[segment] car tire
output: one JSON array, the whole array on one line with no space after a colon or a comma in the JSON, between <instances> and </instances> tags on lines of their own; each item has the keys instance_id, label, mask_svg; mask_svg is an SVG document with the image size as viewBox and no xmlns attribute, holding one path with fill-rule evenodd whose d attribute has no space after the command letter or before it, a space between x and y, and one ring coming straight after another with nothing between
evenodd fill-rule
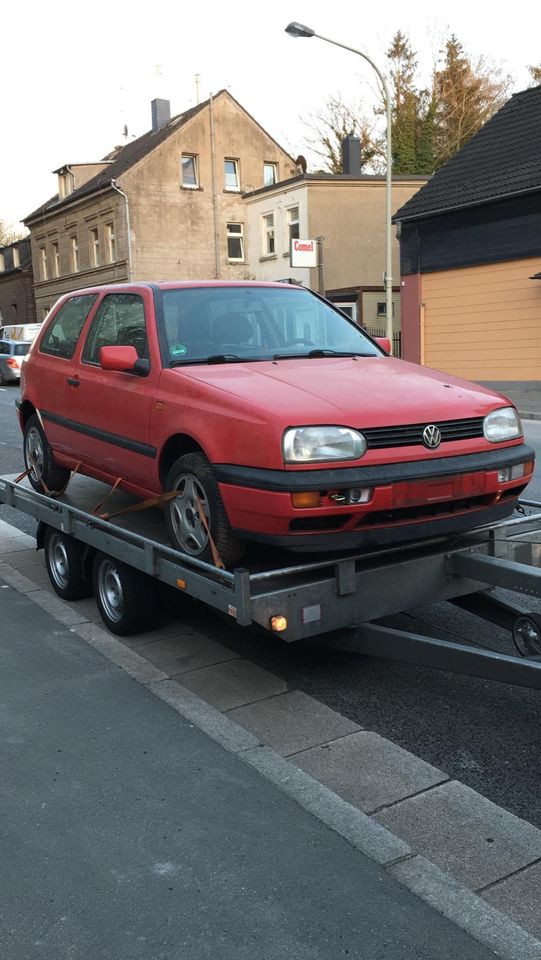
<instances>
[{"instance_id":1,"label":"car tire","mask_svg":"<svg viewBox=\"0 0 541 960\"><path fill-rule=\"evenodd\" d=\"M178 490L180 495L165 505L165 522L171 542L180 551L195 558L213 564L215 560L207 530L200 519L197 499L203 507L211 537L219 557L226 568L236 567L247 548L245 542L236 538L233 534L210 463L203 453L189 453L178 458L171 467L166 477L164 487L167 492Z\"/></svg>"},{"instance_id":2,"label":"car tire","mask_svg":"<svg viewBox=\"0 0 541 960\"><path fill-rule=\"evenodd\" d=\"M105 625L114 635L125 636L142 632L159 623L161 619L161 605L158 601L159 595L156 583L148 576L120 561L101 553L96 553L93 565L93 587L98 610Z\"/></svg>"},{"instance_id":3,"label":"car tire","mask_svg":"<svg viewBox=\"0 0 541 960\"><path fill-rule=\"evenodd\" d=\"M91 596L93 591L91 571L87 554L88 548L70 536L49 526L45 534L44 544L45 562L50 581L56 593L64 600L73 601Z\"/></svg>"},{"instance_id":4,"label":"car tire","mask_svg":"<svg viewBox=\"0 0 541 960\"><path fill-rule=\"evenodd\" d=\"M28 478L33 488L40 493L49 492L57 492L65 488L70 478L70 470L58 465L55 460L39 419L36 414L32 414L25 423L23 444L25 465L28 472Z\"/></svg>"}]
</instances>

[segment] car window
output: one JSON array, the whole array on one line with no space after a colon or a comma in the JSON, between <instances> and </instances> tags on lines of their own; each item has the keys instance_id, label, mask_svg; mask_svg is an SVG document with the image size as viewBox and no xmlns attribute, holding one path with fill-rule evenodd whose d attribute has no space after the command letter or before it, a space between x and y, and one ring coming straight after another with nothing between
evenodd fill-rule
<instances>
[{"instance_id":1,"label":"car window","mask_svg":"<svg viewBox=\"0 0 541 960\"><path fill-rule=\"evenodd\" d=\"M90 311L97 298L96 294L72 297L61 307L48 328L40 345L40 352L69 359L73 356L82 329Z\"/></svg>"},{"instance_id":2,"label":"car window","mask_svg":"<svg viewBox=\"0 0 541 960\"><path fill-rule=\"evenodd\" d=\"M137 294L110 294L104 298L91 325L84 347L82 357L83 362L99 364L99 351L102 346L133 346L139 358L144 359L149 358L148 343L143 300Z\"/></svg>"},{"instance_id":3,"label":"car window","mask_svg":"<svg viewBox=\"0 0 541 960\"><path fill-rule=\"evenodd\" d=\"M29 343L13 343L12 354L15 356L23 356L27 354L29 349L30 345Z\"/></svg>"},{"instance_id":4,"label":"car window","mask_svg":"<svg viewBox=\"0 0 541 960\"><path fill-rule=\"evenodd\" d=\"M0 341L0 355L9 354L10 349L10 345L9 343L4 341Z\"/></svg>"}]
</instances>

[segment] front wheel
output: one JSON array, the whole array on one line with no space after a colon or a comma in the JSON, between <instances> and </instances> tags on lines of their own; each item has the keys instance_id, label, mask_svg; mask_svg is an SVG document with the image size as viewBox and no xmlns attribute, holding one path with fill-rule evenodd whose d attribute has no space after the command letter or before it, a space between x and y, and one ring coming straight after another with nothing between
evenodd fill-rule
<instances>
[{"instance_id":1,"label":"front wheel","mask_svg":"<svg viewBox=\"0 0 541 960\"><path fill-rule=\"evenodd\" d=\"M54 459L52 451L37 415L34 414L28 418L24 427L24 437L23 444L25 465L28 472L28 478L33 488L39 493L58 492L66 487L70 477L70 471L58 465Z\"/></svg>"},{"instance_id":2,"label":"front wheel","mask_svg":"<svg viewBox=\"0 0 541 960\"><path fill-rule=\"evenodd\" d=\"M238 564L245 550L245 542L234 537L210 463L202 453L190 453L182 456L174 462L167 475L165 482L165 491L177 491L177 496L168 502L164 516L170 538L175 547L184 553L210 563L215 563L211 542L211 538L218 555L225 567L233 567Z\"/></svg>"}]
</instances>

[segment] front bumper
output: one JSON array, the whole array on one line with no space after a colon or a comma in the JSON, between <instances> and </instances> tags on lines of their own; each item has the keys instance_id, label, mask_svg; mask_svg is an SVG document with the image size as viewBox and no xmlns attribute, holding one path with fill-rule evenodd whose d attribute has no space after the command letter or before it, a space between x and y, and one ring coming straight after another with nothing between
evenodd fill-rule
<instances>
[{"instance_id":1,"label":"front bumper","mask_svg":"<svg viewBox=\"0 0 541 960\"><path fill-rule=\"evenodd\" d=\"M231 524L237 535L247 539L260 540L294 549L343 549L378 545L462 531L510 515L531 474L505 482L498 481L498 471L504 468L534 462L535 453L527 445L521 444L475 454L371 466L292 471L265 470L221 464L214 467L223 501ZM332 500L332 494L350 488L370 488L370 500L362 504L338 504ZM306 509L293 507L292 494L301 491L320 491L322 505Z\"/></svg>"}]
</instances>

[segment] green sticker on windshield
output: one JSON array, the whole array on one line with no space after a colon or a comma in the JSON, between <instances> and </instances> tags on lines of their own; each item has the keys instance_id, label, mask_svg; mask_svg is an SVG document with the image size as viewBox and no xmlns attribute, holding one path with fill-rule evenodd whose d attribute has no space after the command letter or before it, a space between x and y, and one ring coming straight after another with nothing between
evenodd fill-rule
<instances>
[{"instance_id":1,"label":"green sticker on windshield","mask_svg":"<svg viewBox=\"0 0 541 960\"><path fill-rule=\"evenodd\" d=\"M171 356L176 357L185 355L187 352L187 347L182 344L176 344L171 346L170 350Z\"/></svg>"}]
</instances>

